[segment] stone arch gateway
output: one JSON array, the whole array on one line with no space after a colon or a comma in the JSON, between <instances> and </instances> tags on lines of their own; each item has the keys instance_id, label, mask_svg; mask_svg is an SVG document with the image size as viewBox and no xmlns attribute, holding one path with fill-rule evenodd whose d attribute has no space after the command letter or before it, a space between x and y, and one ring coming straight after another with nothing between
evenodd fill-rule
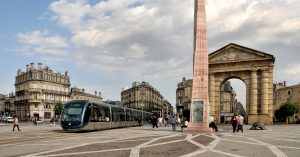
<instances>
[{"instance_id":1,"label":"stone arch gateway","mask_svg":"<svg viewBox=\"0 0 300 157\"><path fill-rule=\"evenodd\" d=\"M231 78L237 78L244 82L246 86L246 104L247 120L248 124L252 124L258 120L263 122L266 124L273 124L272 120L274 115L273 110L273 71L274 67L275 57L272 55L232 43L214 52L209 54L209 91L210 111L210 115L214 117L219 125L220 123L220 89L223 82Z\"/></svg>"}]
</instances>

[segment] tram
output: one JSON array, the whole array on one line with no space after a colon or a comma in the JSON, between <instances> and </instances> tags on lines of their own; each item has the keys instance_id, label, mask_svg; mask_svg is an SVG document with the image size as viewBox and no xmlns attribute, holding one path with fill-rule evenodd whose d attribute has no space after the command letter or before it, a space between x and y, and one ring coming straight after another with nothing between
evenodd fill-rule
<instances>
[{"instance_id":1,"label":"tram","mask_svg":"<svg viewBox=\"0 0 300 157\"><path fill-rule=\"evenodd\" d=\"M130 127L137 126L143 123L148 121L153 114L152 113L129 108L109 104L101 103L96 103L85 100L75 100L69 102L65 104L61 114L61 126L64 131L91 131L109 129L113 128Z\"/></svg>"}]
</instances>

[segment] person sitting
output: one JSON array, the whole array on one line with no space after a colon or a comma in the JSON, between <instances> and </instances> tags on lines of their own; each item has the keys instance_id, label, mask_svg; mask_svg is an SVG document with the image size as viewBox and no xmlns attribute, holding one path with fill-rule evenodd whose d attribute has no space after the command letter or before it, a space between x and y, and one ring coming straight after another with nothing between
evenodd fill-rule
<instances>
[{"instance_id":1,"label":"person sitting","mask_svg":"<svg viewBox=\"0 0 300 157\"><path fill-rule=\"evenodd\" d=\"M212 131L218 132L218 129L216 124L215 121L211 121L209 124L209 128L212 128L214 130Z\"/></svg>"},{"instance_id":2,"label":"person sitting","mask_svg":"<svg viewBox=\"0 0 300 157\"><path fill-rule=\"evenodd\" d=\"M181 131L183 131L183 128L187 128L189 122L188 122L186 118L184 118L184 122L182 126L181 127Z\"/></svg>"}]
</instances>

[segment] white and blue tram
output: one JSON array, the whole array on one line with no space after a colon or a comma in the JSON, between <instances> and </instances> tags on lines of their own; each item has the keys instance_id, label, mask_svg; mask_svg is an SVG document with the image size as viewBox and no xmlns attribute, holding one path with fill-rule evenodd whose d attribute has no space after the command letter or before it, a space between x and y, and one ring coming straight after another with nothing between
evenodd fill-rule
<instances>
[{"instance_id":1,"label":"white and blue tram","mask_svg":"<svg viewBox=\"0 0 300 157\"><path fill-rule=\"evenodd\" d=\"M148 112L138 110L130 108L127 108L119 106L102 103L96 103L85 100L74 100L76 101L71 101L65 104L61 114L61 127L66 131L90 131L107 129L125 127L138 126L140 122L141 124L144 122L148 123L148 121L153 114Z\"/></svg>"}]
</instances>

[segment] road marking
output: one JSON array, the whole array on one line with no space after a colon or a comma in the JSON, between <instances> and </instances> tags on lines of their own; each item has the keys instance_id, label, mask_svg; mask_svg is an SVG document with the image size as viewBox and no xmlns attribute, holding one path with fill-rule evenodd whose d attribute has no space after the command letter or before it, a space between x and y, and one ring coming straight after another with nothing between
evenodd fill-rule
<instances>
[{"instance_id":1,"label":"road marking","mask_svg":"<svg viewBox=\"0 0 300 157\"><path fill-rule=\"evenodd\" d=\"M260 144L262 144L268 147L274 154L275 155L278 157L287 157L287 155L283 153L283 152L273 145L268 143L257 140L253 138L247 137L246 138L246 139L254 141Z\"/></svg>"},{"instance_id":2,"label":"road marking","mask_svg":"<svg viewBox=\"0 0 300 157\"><path fill-rule=\"evenodd\" d=\"M58 154L46 155L42 155L42 157L50 157L63 156L78 155L84 154L99 153L107 152L116 151L129 150L132 148L124 148L120 149L112 149L108 150L94 151L87 151L83 152L69 153ZM32 156L28 155L30 156L22 156L25 157L35 157L37 156Z\"/></svg>"}]
</instances>

